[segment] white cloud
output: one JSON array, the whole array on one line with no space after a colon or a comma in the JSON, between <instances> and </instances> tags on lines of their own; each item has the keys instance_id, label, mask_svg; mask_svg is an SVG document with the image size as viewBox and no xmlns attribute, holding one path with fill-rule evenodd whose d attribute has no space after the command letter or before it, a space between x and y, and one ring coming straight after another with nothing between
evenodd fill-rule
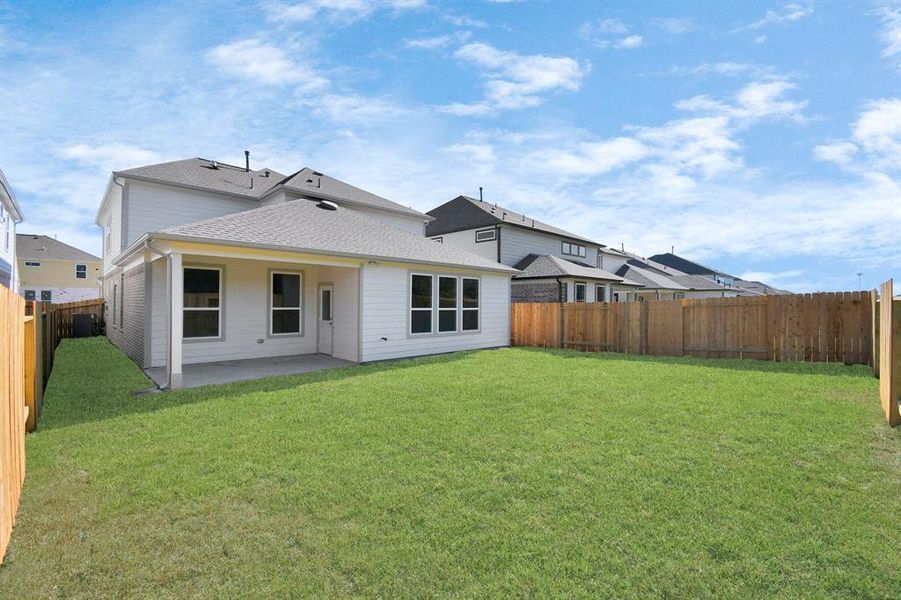
<instances>
[{"instance_id":1,"label":"white cloud","mask_svg":"<svg viewBox=\"0 0 901 600\"><path fill-rule=\"evenodd\" d=\"M458 32L456 33L425 38L408 39L404 41L405 48L431 50L445 47L450 45L464 42L471 36L470 32Z\"/></svg>"},{"instance_id":2,"label":"white cloud","mask_svg":"<svg viewBox=\"0 0 901 600\"><path fill-rule=\"evenodd\" d=\"M762 44L766 42L768 38L766 35L761 34L757 36L753 39L754 43L758 45Z\"/></svg>"},{"instance_id":3,"label":"white cloud","mask_svg":"<svg viewBox=\"0 0 901 600\"><path fill-rule=\"evenodd\" d=\"M629 137L619 137L613 139L596 142L588 142L580 143L574 151L556 149L536 152L533 159L536 163L536 168L548 169L552 172L563 175L590 176L602 174L644 158L650 151L640 141Z\"/></svg>"},{"instance_id":4,"label":"white cloud","mask_svg":"<svg viewBox=\"0 0 901 600\"><path fill-rule=\"evenodd\" d=\"M61 157L75 162L82 166L93 167L104 173L108 173L114 170L122 170L155 162L159 162L160 158L157 153L143 148L122 143L110 143L94 145L80 143L63 148L60 153Z\"/></svg>"},{"instance_id":5,"label":"white cloud","mask_svg":"<svg viewBox=\"0 0 901 600\"><path fill-rule=\"evenodd\" d=\"M313 90L325 87L329 81L309 65L296 62L282 49L258 39L246 39L214 47L205 54L205 58L222 72L234 76L249 79L261 84L276 85L295 84L302 89Z\"/></svg>"},{"instance_id":6,"label":"white cloud","mask_svg":"<svg viewBox=\"0 0 901 600\"><path fill-rule=\"evenodd\" d=\"M610 18L594 22L586 22L581 25L578 31L579 36L591 42L598 47L604 49L611 47L619 49L633 49L642 46L643 40L641 35L627 35L630 29L619 19Z\"/></svg>"},{"instance_id":7,"label":"white cloud","mask_svg":"<svg viewBox=\"0 0 901 600\"><path fill-rule=\"evenodd\" d=\"M887 98L868 102L865 107L854 127L852 136L854 141L869 155L876 168L901 169L901 98Z\"/></svg>"},{"instance_id":8,"label":"white cloud","mask_svg":"<svg viewBox=\"0 0 901 600\"><path fill-rule=\"evenodd\" d=\"M878 7L876 13L879 17L882 25L882 29L880 33L880 38L883 42L886 45L881 54L884 58L896 60L898 68L901 68L901 2L896 1L890 3L886 3Z\"/></svg>"},{"instance_id":9,"label":"white cloud","mask_svg":"<svg viewBox=\"0 0 901 600\"><path fill-rule=\"evenodd\" d=\"M301 100L301 104L312 108L315 114L325 117L337 123L352 124L363 126L382 126L387 122L408 116L413 111L387 98L369 97L354 95L329 94Z\"/></svg>"},{"instance_id":10,"label":"white cloud","mask_svg":"<svg viewBox=\"0 0 901 600\"><path fill-rule=\"evenodd\" d=\"M857 145L846 141L833 143L817 145L814 149L814 155L817 160L836 163L841 166L849 166L858 150Z\"/></svg>"},{"instance_id":11,"label":"white cloud","mask_svg":"<svg viewBox=\"0 0 901 600\"><path fill-rule=\"evenodd\" d=\"M804 271L799 269L786 270L776 272L766 271L747 271L740 274L738 278L751 281L761 281L771 283L781 281L794 281L800 276L804 274Z\"/></svg>"},{"instance_id":12,"label":"white cloud","mask_svg":"<svg viewBox=\"0 0 901 600\"><path fill-rule=\"evenodd\" d=\"M464 157L469 160L475 163L487 163L494 162L496 158L493 147L488 144L461 143L447 146L441 149L446 152Z\"/></svg>"},{"instance_id":13,"label":"white cloud","mask_svg":"<svg viewBox=\"0 0 901 600\"><path fill-rule=\"evenodd\" d=\"M688 111L700 111L723 114L738 119L753 121L769 118L787 118L802 123L805 119L802 111L807 105L807 101L796 101L784 99L784 94L797 86L785 78L775 78L770 80L749 82L735 96L735 102L730 104L715 100L707 95L699 95L676 103L677 108Z\"/></svg>"},{"instance_id":14,"label":"white cloud","mask_svg":"<svg viewBox=\"0 0 901 600\"><path fill-rule=\"evenodd\" d=\"M273 22L290 23L306 22L322 17L335 21L351 22L369 17L376 11L382 9L401 11L423 8L427 4L425 0L311 0L297 3L269 2L265 3L264 7L268 20Z\"/></svg>"},{"instance_id":15,"label":"white cloud","mask_svg":"<svg viewBox=\"0 0 901 600\"><path fill-rule=\"evenodd\" d=\"M657 18L653 20L654 25L670 33L678 34L687 33L695 30L695 24L690 18Z\"/></svg>"},{"instance_id":16,"label":"white cloud","mask_svg":"<svg viewBox=\"0 0 901 600\"><path fill-rule=\"evenodd\" d=\"M484 21L464 15L452 14L445 14L442 18L449 23L458 27L468 27L483 28L488 27L488 24Z\"/></svg>"},{"instance_id":17,"label":"white cloud","mask_svg":"<svg viewBox=\"0 0 901 600\"><path fill-rule=\"evenodd\" d=\"M493 109L514 109L536 106L544 101L543 94L559 91L574 91L580 88L583 76L589 71L589 67L581 65L574 59L566 57L554 57L542 55L522 55L508 51L503 51L484 43L471 43L459 48L455 53L456 58L483 68L485 79L485 101L471 104L451 104L443 106L440 110L452 114L483 114Z\"/></svg>"},{"instance_id":18,"label":"white cloud","mask_svg":"<svg viewBox=\"0 0 901 600\"><path fill-rule=\"evenodd\" d=\"M641 46L643 42L642 36L636 35L630 35L626 37L619 40L614 43L614 48L625 49L632 49L637 48Z\"/></svg>"},{"instance_id":19,"label":"white cloud","mask_svg":"<svg viewBox=\"0 0 901 600\"><path fill-rule=\"evenodd\" d=\"M812 3L803 4L795 3L790 3L785 5L780 9L771 9L767 10L763 18L751 23L744 28L752 30L759 29L772 25L785 25L808 17L812 15L814 11Z\"/></svg>"},{"instance_id":20,"label":"white cloud","mask_svg":"<svg viewBox=\"0 0 901 600\"><path fill-rule=\"evenodd\" d=\"M706 75L713 74L727 76L741 76L750 75L756 77L775 77L775 69L770 66L753 63L744 63L729 61L722 61L715 63L702 63L693 67L679 66L675 66L670 69L670 73L678 75Z\"/></svg>"}]
</instances>

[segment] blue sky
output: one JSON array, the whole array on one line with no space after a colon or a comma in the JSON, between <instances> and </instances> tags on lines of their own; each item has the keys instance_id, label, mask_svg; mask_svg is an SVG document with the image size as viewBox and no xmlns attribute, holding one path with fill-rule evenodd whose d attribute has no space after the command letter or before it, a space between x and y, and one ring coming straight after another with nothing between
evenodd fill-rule
<instances>
[{"instance_id":1,"label":"blue sky","mask_svg":"<svg viewBox=\"0 0 901 600\"><path fill-rule=\"evenodd\" d=\"M241 164L244 149L251 149L253 165L289 173L307 165L425 212L461 193L476 195L481 185L489 199L605 243L647 256L670 249L733 273L759 278L796 291L856 289L859 271L867 288L901 271L901 2L627 3L436 2L432 0L268 2L0 2L0 164L27 214L19 231L55 234L61 239L99 253L100 236L92 221L111 170L194 156Z\"/></svg>"}]
</instances>

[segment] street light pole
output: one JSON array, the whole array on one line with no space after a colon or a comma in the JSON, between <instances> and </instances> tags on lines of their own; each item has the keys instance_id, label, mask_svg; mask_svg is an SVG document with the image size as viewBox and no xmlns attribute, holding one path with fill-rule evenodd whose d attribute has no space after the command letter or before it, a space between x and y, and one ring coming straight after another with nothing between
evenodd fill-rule
<instances>
[{"instance_id":1,"label":"street light pole","mask_svg":"<svg viewBox=\"0 0 901 600\"><path fill-rule=\"evenodd\" d=\"M860 291L862 288L861 277L862 279L862 272L857 272L858 280L858 290Z\"/></svg>"}]
</instances>

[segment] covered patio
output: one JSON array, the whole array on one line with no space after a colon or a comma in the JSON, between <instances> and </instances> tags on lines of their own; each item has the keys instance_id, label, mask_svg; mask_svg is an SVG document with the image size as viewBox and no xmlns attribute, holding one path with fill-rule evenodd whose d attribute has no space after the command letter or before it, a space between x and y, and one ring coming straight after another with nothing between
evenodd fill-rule
<instances>
[{"instance_id":1,"label":"covered patio","mask_svg":"<svg viewBox=\"0 0 901 600\"><path fill-rule=\"evenodd\" d=\"M351 366L355 363L323 354L303 354L299 355L249 359L207 363L187 364L182 367L182 388L191 388L206 385L228 383L284 375L291 375ZM160 389L167 385L167 372L166 367L145 368L145 372Z\"/></svg>"}]
</instances>

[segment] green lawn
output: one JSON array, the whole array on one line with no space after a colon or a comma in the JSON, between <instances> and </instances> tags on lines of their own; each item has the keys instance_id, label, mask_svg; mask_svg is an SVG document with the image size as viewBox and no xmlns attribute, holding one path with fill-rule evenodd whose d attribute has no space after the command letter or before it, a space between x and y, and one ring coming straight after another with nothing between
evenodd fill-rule
<instances>
[{"instance_id":1,"label":"green lawn","mask_svg":"<svg viewBox=\"0 0 901 600\"><path fill-rule=\"evenodd\" d=\"M0 568L0 596L17 598L59 596L433 596L896 596L901 587L901 431L888 429L880 415L876 382L865 367L637 357L519 349L466 353L154 395L131 395L149 384L137 368L101 338L63 342L48 391L40 430L27 438L27 481L6 564Z\"/></svg>"}]
</instances>

